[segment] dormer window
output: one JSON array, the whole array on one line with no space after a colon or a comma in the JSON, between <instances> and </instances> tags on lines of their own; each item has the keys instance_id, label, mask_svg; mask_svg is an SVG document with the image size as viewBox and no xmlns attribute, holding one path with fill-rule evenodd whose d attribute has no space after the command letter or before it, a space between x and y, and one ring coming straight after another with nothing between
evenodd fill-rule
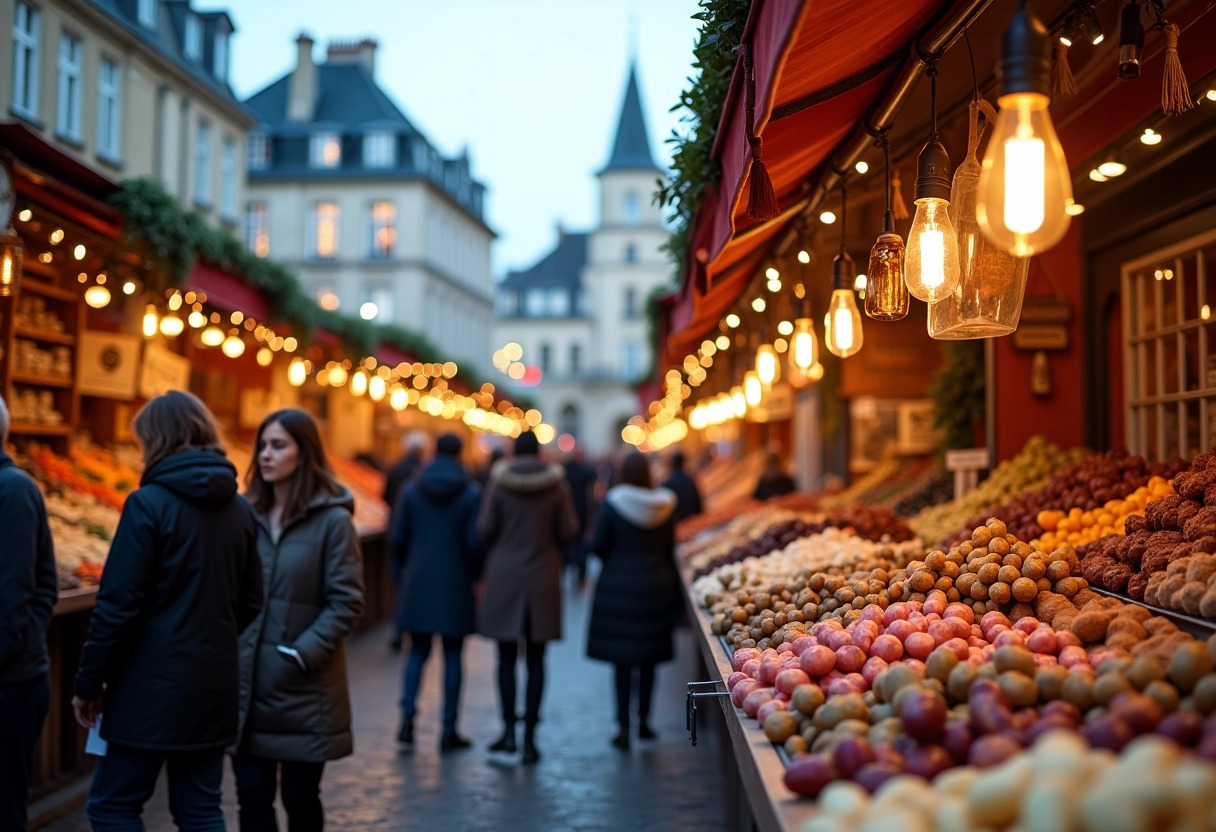
<instances>
[{"instance_id":1,"label":"dormer window","mask_svg":"<svg viewBox=\"0 0 1216 832\"><path fill-rule=\"evenodd\" d=\"M200 61L202 57L202 47L203 43L201 22L197 16L192 14L187 14L185 20L184 43L183 47L186 58L193 61Z\"/></svg>"},{"instance_id":2,"label":"dormer window","mask_svg":"<svg viewBox=\"0 0 1216 832\"><path fill-rule=\"evenodd\" d=\"M378 131L366 133L363 140L363 166L367 168L393 168L396 164L396 136L393 132Z\"/></svg>"},{"instance_id":3,"label":"dormer window","mask_svg":"<svg viewBox=\"0 0 1216 832\"><path fill-rule=\"evenodd\" d=\"M336 133L317 133L311 137L310 150L310 165L314 168L337 168L341 163L341 143L340 136Z\"/></svg>"},{"instance_id":4,"label":"dormer window","mask_svg":"<svg viewBox=\"0 0 1216 832\"><path fill-rule=\"evenodd\" d=\"M157 4L157 0L138 0L138 7L137 14L139 23L143 26L150 29L155 29L157 22L156 12Z\"/></svg>"},{"instance_id":5,"label":"dormer window","mask_svg":"<svg viewBox=\"0 0 1216 832\"><path fill-rule=\"evenodd\" d=\"M214 41L213 66L213 75L218 81L226 83L228 75L228 42L229 34L225 31L217 31Z\"/></svg>"}]
</instances>

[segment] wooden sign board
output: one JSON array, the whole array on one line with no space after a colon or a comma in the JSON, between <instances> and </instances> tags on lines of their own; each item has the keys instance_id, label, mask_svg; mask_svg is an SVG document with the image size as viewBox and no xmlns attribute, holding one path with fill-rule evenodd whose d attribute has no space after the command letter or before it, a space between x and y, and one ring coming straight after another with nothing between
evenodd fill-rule
<instances>
[{"instance_id":1,"label":"wooden sign board","mask_svg":"<svg viewBox=\"0 0 1216 832\"><path fill-rule=\"evenodd\" d=\"M1028 351L1051 350L1063 350L1069 348L1071 329L1071 308L1067 301L1048 299L1026 299L1023 304L1018 327L1013 334L1013 344L1015 348Z\"/></svg>"}]
</instances>

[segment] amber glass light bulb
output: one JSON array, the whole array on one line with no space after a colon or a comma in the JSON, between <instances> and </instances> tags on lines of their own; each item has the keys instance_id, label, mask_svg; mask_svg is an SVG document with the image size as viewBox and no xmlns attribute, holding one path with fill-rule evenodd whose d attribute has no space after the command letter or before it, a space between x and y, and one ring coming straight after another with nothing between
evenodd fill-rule
<instances>
[{"instance_id":1,"label":"amber glass light bulb","mask_svg":"<svg viewBox=\"0 0 1216 832\"><path fill-rule=\"evenodd\" d=\"M757 374L753 371L749 371L744 375L743 390L746 403L749 407L756 407L761 403L763 396L763 386Z\"/></svg>"},{"instance_id":2,"label":"amber glass light bulb","mask_svg":"<svg viewBox=\"0 0 1216 832\"><path fill-rule=\"evenodd\" d=\"M865 301L865 312L869 318L888 321L901 319L909 313L910 295L906 284L904 271L905 249L902 238L893 231L888 212L883 231L872 248L868 265Z\"/></svg>"},{"instance_id":3,"label":"amber glass light bulb","mask_svg":"<svg viewBox=\"0 0 1216 832\"><path fill-rule=\"evenodd\" d=\"M780 377L780 362L773 344L767 342L760 345L757 351L755 367L756 374L765 389L770 388L775 381Z\"/></svg>"},{"instance_id":4,"label":"amber glass light bulb","mask_svg":"<svg viewBox=\"0 0 1216 832\"><path fill-rule=\"evenodd\" d=\"M812 382L811 371L818 363L818 342L813 326L813 320L809 317L802 317L795 320L793 333L790 339L790 347L788 351L789 378L790 384L798 389Z\"/></svg>"}]
</instances>

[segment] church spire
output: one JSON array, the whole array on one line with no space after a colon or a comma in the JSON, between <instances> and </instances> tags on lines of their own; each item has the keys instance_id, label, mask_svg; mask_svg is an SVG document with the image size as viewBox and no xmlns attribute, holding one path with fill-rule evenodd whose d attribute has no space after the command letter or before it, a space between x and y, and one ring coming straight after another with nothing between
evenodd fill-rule
<instances>
[{"instance_id":1,"label":"church spire","mask_svg":"<svg viewBox=\"0 0 1216 832\"><path fill-rule=\"evenodd\" d=\"M601 172L621 170L659 170L651 153L645 120L641 105L637 80L636 63L631 60L624 100L620 114L615 138L610 158Z\"/></svg>"}]
</instances>

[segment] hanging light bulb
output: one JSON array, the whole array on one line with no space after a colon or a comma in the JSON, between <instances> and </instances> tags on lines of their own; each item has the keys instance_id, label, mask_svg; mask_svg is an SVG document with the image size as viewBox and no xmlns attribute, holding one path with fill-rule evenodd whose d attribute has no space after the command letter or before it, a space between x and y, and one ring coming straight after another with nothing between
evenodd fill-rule
<instances>
[{"instance_id":1,"label":"hanging light bulb","mask_svg":"<svg viewBox=\"0 0 1216 832\"><path fill-rule=\"evenodd\" d=\"M108 288L102 285L94 285L85 290L84 297L86 304L93 308L102 308L109 304L111 298L111 294Z\"/></svg>"},{"instance_id":2,"label":"hanging light bulb","mask_svg":"<svg viewBox=\"0 0 1216 832\"><path fill-rule=\"evenodd\" d=\"M390 406L397 411L403 411L408 405L408 394L405 388L398 385L395 385L390 394Z\"/></svg>"},{"instance_id":3,"label":"hanging light bulb","mask_svg":"<svg viewBox=\"0 0 1216 832\"><path fill-rule=\"evenodd\" d=\"M204 329L200 335L200 340L205 346L212 347L220 346L224 342L225 338L224 332L216 326L212 325Z\"/></svg>"},{"instance_id":4,"label":"hanging light bulb","mask_svg":"<svg viewBox=\"0 0 1216 832\"><path fill-rule=\"evenodd\" d=\"M274 353L269 347L261 347L256 354L256 360L259 366L266 367L270 365L273 361Z\"/></svg>"},{"instance_id":5,"label":"hanging light bulb","mask_svg":"<svg viewBox=\"0 0 1216 832\"><path fill-rule=\"evenodd\" d=\"M981 230L994 244L1017 257L1027 257L1050 248L1064 236L1071 221L1064 208L1072 198L1069 168L1049 115L1051 62L1049 37L1045 28L1023 3L1005 32L1002 43L1003 54L996 71L1001 85L998 118L983 161L977 197L976 217Z\"/></svg>"},{"instance_id":6,"label":"hanging light bulb","mask_svg":"<svg viewBox=\"0 0 1216 832\"><path fill-rule=\"evenodd\" d=\"M288 380L291 385L297 387L302 386L307 379L308 371L306 363L303 359L296 358L291 361L288 370Z\"/></svg>"},{"instance_id":7,"label":"hanging light bulb","mask_svg":"<svg viewBox=\"0 0 1216 832\"><path fill-rule=\"evenodd\" d=\"M760 405L763 397L763 386L758 376L755 371L749 371L744 375L743 388L743 392L746 404L750 407L756 407Z\"/></svg>"},{"instance_id":8,"label":"hanging light bulb","mask_svg":"<svg viewBox=\"0 0 1216 832\"><path fill-rule=\"evenodd\" d=\"M239 330L233 329L228 336L222 343L221 350L227 357L235 359L241 356L245 350L245 344L239 335Z\"/></svg>"},{"instance_id":9,"label":"hanging light bulb","mask_svg":"<svg viewBox=\"0 0 1216 832\"><path fill-rule=\"evenodd\" d=\"M772 343L765 341L757 349L755 364L755 371L763 387L768 390L780 376L780 364L777 353Z\"/></svg>"},{"instance_id":10,"label":"hanging light bulb","mask_svg":"<svg viewBox=\"0 0 1216 832\"><path fill-rule=\"evenodd\" d=\"M206 318L200 311L194 310L189 315L187 319L188 324L193 328L197 329L203 327L206 323Z\"/></svg>"},{"instance_id":11,"label":"hanging light bulb","mask_svg":"<svg viewBox=\"0 0 1216 832\"><path fill-rule=\"evenodd\" d=\"M909 293L905 280L905 248L902 238L895 233L891 199L889 147L885 131L879 139L884 152L887 204L883 219L883 229L871 251L867 271L867 282L865 296L865 310L868 317L878 320L899 320L907 315L910 303Z\"/></svg>"},{"instance_id":12,"label":"hanging light bulb","mask_svg":"<svg viewBox=\"0 0 1216 832\"><path fill-rule=\"evenodd\" d=\"M951 183L950 161L936 128L936 67L931 64L928 71L931 84L932 125L928 140L918 158L918 176L915 183L915 213L909 234L905 257L905 273L908 290L914 296L927 302L937 301L949 296L957 285L960 274L957 235L948 213Z\"/></svg>"},{"instance_id":13,"label":"hanging light bulb","mask_svg":"<svg viewBox=\"0 0 1216 832\"><path fill-rule=\"evenodd\" d=\"M742 385L737 385L730 390L730 397L733 415L735 419L740 419L745 416L747 409L747 401Z\"/></svg>"},{"instance_id":14,"label":"hanging light bulb","mask_svg":"<svg viewBox=\"0 0 1216 832\"><path fill-rule=\"evenodd\" d=\"M156 306L147 303L142 322L142 331L145 338L151 338L157 333L158 329L159 318L156 312Z\"/></svg>"},{"instance_id":15,"label":"hanging light bulb","mask_svg":"<svg viewBox=\"0 0 1216 832\"><path fill-rule=\"evenodd\" d=\"M825 342L828 350L843 359L857 353L861 349L863 337L861 316L857 307L854 289L856 266L846 249L845 223L843 219L845 212L842 208L842 215L840 249L833 262L833 291L825 321ZM842 207L844 202L845 188L842 180Z\"/></svg>"},{"instance_id":16,"label":"hanging light bulb","mask_svg":"<svg viewBox=\"0 0 1216 832\"><path fill-rule=\"evenodd\" d=\"M357 396L361 396L367 392L369 384L368 376L362 369L350 376L350 388L352 393Z\"/></svg>"},{"instance_id":17,"label":"hanging light bulb","mask_svg":"<svg viewBox=\"0 0 1216 832\"><path fill-rule=\"evenodd\" d=\"M812 381L811 371L818 363L818 344L809 307L809 300L805 299L801 302L800 316L796 320L787 355L789 367L789 382L796 388L804 387Z\"/></svg>"},{"instance_id":18,"label":"hanging light bulb","mask_svg":"<svg viewBox=\"0 0 1216 832\"><path fill-rule=\"evenodd\" d=\"M385 397L387 390L387 384L384 378L378 375L370 377L368 385L368 393L372 401L379 402Z\"/></svg>"},{"instance_id":19,"label":"hanging light bulb","mask_svg":"<svg viewBox=\"0 0 1216 832\"><path fill-rule=\"evenodd\" d=\"M160 320L159 329L162 334L168 337L176 337L184 331L185 323L181 318L175 315L167 315Z\"/></svg>"}]
</instances>

